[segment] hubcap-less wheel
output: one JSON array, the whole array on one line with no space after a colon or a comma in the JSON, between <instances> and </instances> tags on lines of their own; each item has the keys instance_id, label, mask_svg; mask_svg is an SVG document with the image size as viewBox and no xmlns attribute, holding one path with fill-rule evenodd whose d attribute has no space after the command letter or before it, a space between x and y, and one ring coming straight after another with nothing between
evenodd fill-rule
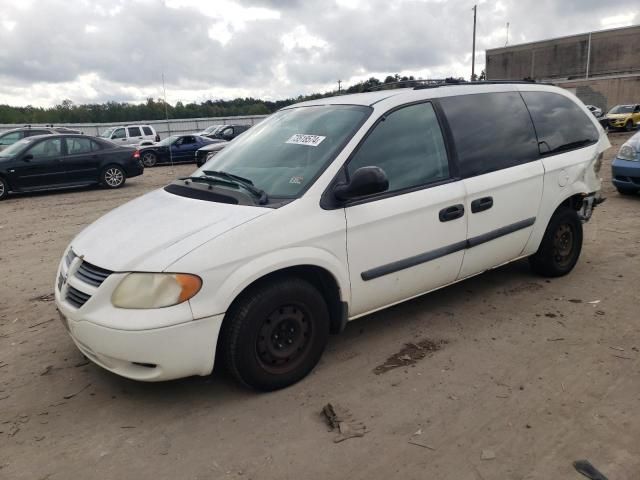
<instances>
[{"instance_id":1,"label":"hubcap-less wheel","mask_svg":"<svg viewBox=\"0 0 640 480\"><path fill-rule=\"evenodd\" d=\"M295 367L300 359L304 356L312 341L313 330L305 312L300 308L294 305L287 305L279 308L266 317L260 329L256 345L256 351L260 362L265 369L273 373L280 373Z\"/></svg>"},{"instance_id":2,"label":"hubcap-less wheel","mask_svg":"<svg viewBox=\"0 0 640 480\"><path fill-rule=\"evenodd\" d=\"M115 167L111 167L106 170L104 176L104 180L107 185L112 188L116 188L122 185L124 181L124 175L121 169Z\"/></svg>"},{"instance_id":3,"label":"hubcap-less wheel","mask_svg":"<svg viewBox=\"0 0 640 480\"><path fill-rule=\"evenodd\" d=\"M143 155L142 160L144 166L147 167L151 167L155 166L156 162L157 162L155 154L148 152Z\"/></svg>"},{"instance_id":4,"label":"hubcap-less wheel","mask_svg":"<svg viewBox=\"0 0 640 480\"><path fill-rule=\"evenodd\" d=\"M558 266L562 268L567 266L572 261L573 247L573 230L569 224L560 224L557 229L554 236L553 251L554 260Z\"/></svg>"},{"instance_id":5,"label":"hubcap-less wheel","mask_svg":"<svg viewBox=\"0 0 640 480\"><path fill-rule=\"evenodd\" d=\"M4 198L7 192L7 189L5 185L4 181L0 180L0 199Z\"/></svg>"}]
</instances>

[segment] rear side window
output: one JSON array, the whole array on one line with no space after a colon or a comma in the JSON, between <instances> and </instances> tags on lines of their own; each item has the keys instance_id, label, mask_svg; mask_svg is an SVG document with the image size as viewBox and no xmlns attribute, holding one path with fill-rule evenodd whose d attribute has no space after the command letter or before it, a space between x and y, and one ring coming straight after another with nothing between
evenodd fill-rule
<instances>
[{"instance_id":1,"label":"rear side window","mask_svg":"<svg viewBox=\"0 0 640 480\"><path fill-rule=\"evenodd\" d=\"M128 132L130 137L136 137L143 136L139 127L128 127Z\"/></svg>"},{"instance_id":2,"label":"rear side window","mask_svg":"<svg viewBox=\"0 0 640 480\"><path fill-rule=\"evenodd\" d=\"M529 114L521 97L517 92L476 94L442 98L440 101L448 121L455 142L461 177L466 178L526 163L538 159L539 155L535 133Z\"/></svg>"},{"instance_id":3,"label":"rear side window","mask_svg":"<svg viewBox=\"0 0 640 480\"><path fill-rule=\"evenodd\" d=\"M348 164L347 170L350 177L359 167L376 166L384 170L389 180L389 192L415 187L444 180L449 178L448 157L438 121L431 103L422 103L401 108L390 113L377 124L358 149Z\"/></svg>"},{"instance_id":4,"label":"rear side window","mask_svg":"<svg viewBox=\"0 0 640 480\"><path fill-rule=\"evenodd\" d=\"M67 148L67 152L69 155L84 154L91 152L91 143L90 139L86 138L66 138Z\"/></svg>"},{"instance_id":5,"label":"rear side window","mask_svg":"<svg viewBox=\"0 0 640 480\"><path fill-rule=\"evenodd\" d=\"M559 94L548 92L521 92L531 114L538 137L540 154L552 154L586 146L597 142L599 137L598 131L589 117L578 105L568 98Z\"/></svg>"},{"instance_id":6,"label":"rear side window","mask_svg":"<svg viewBox=\"0 0 640 480\"><path fill-rule=\"evenodd\" d=\"M98 151L103 149L103 146L98 142L94 140L91 140L91 147L92 151Z\"/></svg>"},{"instance_id":7,"label":"rear side window","mask_svg":"<svg viewBox=\"0 0 640 480\"><path fill-rule=\"evenodd\" d=\"M149 136L153 135L153 132L150 127L146 126L143 126L142 129L144 133L144 135L148 135Z\"/></svg>"}]
</instances>

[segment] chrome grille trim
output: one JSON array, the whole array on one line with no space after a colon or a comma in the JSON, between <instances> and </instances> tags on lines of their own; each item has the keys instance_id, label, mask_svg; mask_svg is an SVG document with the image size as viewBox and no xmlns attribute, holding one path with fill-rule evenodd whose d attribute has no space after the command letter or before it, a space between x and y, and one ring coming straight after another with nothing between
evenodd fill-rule
<instances>
[{"instance_id":1,"label":"chrome grille trim","mask_svg":"<svg viewBox=\"0 0 640 480\"><path fill-rule=\"evenodd\" d=\"M78 268L75 273L75 277L92 286L99 287L108 277L112 272L108 270L98 267L87 262L83 261Z\"/></svg>"}]
</instances>

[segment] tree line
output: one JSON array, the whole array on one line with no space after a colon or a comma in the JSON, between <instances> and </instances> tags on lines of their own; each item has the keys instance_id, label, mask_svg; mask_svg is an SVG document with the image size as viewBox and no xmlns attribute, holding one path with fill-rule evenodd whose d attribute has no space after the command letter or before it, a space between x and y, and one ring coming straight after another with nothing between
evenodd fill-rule
<instances>
[{"instance_id":1,"label":"tree line","mask_svg":"<svg viewBox=\"0 0 640 480\"><path fill-rule=\"evenodd\" d=\"M416 79L412 76L400 76L396 74L387 76L383 81L373 77L365 81L359 82L339 91L335 90L276 101L262 100L249 97L230 100L209 100L199 103L194 102L185 104L179 101L174 106L161 99L147 98L146 102L138 104L112 101L100 104L76 104L67 99L52 107L34 107L30 105L23 107L0 105L0 124L40 124L85 123L134 122L145 120L162 120L168 116L170 119L208 117L224 117L244 115L258 115L269 114L291 104L335 95L364 92L371 88L390 83L395 87L409 86L403 83ZM454 80L465 81L460 78Z\"/></svg>"}]
</instances>

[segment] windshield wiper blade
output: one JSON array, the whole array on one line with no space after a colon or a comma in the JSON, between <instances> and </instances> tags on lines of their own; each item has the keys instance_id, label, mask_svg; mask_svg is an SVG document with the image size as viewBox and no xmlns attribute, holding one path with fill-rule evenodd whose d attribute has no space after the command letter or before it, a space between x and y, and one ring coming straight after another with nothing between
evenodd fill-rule
<instances>
[{"instance_id":1,"label":"windshield wiper blade","mask_svg":"<svg viewBox=\"0 0 640 480\"><path fill-rule=\"evenodd\" d=\"M218 177L242 186L247 190L255 195L259 199L258 202L261 205L268 203L268 196L265 191L254 186L253 182L250 180L240 176L221 171L204 170L203 172L206 176L213 177Z\"/></svg>"}]
</instances>

